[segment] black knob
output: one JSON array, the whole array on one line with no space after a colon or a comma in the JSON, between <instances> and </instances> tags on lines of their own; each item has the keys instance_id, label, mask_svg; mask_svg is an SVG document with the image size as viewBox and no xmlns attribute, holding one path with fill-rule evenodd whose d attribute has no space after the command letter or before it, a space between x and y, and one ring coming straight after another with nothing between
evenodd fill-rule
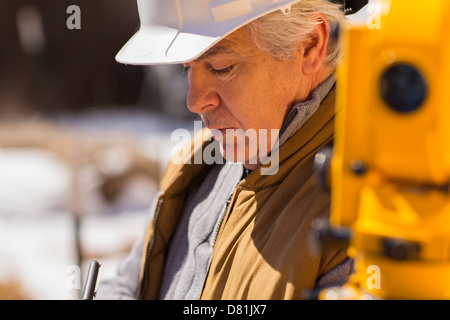
<instances>
[{"instance_id":1,"label":"black knob","mask_svg":"<svg viewBox=\"0 0 450 320\"><path fill-rule=\"evenodd\" d=\"M395 260L413 260L417 259L420 251L420 246L418 243L409 241L403 239L391 238L385 238L382 243L383 251L384 255Z\"/></svg>"},{"instance_id":2,"label":"black knob","mask_svg":"<svg viewBox=\"0 0 450 320\"><path fill-rule=\"evenodd\" d=\"M347 228L341 227L334 227L330 225L328 218L316 218L311 222L310 242L311 248L313 252L319 252L322 247L341 248L348 248L351 238L351 230Z\"/></svg>"}]
</instances>

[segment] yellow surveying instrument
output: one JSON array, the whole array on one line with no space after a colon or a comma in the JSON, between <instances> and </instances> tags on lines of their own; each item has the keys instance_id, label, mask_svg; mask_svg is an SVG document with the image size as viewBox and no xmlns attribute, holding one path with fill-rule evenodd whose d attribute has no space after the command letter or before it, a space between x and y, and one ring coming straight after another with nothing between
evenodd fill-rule
<instances>
[{"instance_id":1,"label":"yellow surveying instrument","mask_svg":"<svg viewBox=\"0 0 450 320\"><path fill-rule=\"evenodd\" d=\"M318 299L450 299L450 199L449 195L450 153L450 0L382 0L371 3L378 23L342 24L339 35L344 52L344 60L338 71L336 131L333 152L322 152L316 155L316 163L321 164L324 178L329 167L331 198L331 212L327 235L332 240L348 242L348 252L355 262L355 273L344 287L322 290Z\"/></svg>"}]
</instances>

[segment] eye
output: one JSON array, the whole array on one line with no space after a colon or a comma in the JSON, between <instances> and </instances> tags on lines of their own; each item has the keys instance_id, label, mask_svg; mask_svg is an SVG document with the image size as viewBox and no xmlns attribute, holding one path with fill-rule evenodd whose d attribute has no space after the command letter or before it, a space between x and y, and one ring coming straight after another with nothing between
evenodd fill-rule
<instances>
[{"instance_id":1,"label":"eye","mask_svg":"<svg viewBox=\"0 0 450 320\"><path fill-rule=\"evenodd\" d=\"M216 69L211 66L211 65L207 65L208 69L214 74L219 76L223 76L227 75L232 72L235 66L233 65L231 65L225 68L221 69ZM187 65L186 64L183 68L182 74L186 74L191 70L191 66Z\"/></svg>"},{"instance_id":2,"label":"eye","mask_svg":"<svg viewBox=\"0 0 450 320\"><path fill-rule=\"evenodd\" d=\"M227 75L233 71L234 67L234 65L231 65L227 67L222 69L215 69L211 66L209 67L211 72L216 75L220 76L224 76Z\"/></svg>"}]
</instances>

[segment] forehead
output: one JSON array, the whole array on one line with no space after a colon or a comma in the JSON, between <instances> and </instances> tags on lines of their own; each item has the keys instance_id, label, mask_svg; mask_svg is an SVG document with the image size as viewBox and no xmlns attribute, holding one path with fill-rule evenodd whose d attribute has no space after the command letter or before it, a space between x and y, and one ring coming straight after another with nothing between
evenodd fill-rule
<instances>
[{"instance_id":1,"label":"forehead","mask_svg":"<svg viewBox=\"0 0 450 320\"><path fill-rule=\"evenodd\" d=\"M229 35L216 44L197 59L195 61L200 61L207 58L214 56L223 55L232 55L244 57L249 56L255 53L255 50L259 50L254 43L251 38L249 34L245 29L241 28L234 32Z\"/></svg>"}]
</instances>

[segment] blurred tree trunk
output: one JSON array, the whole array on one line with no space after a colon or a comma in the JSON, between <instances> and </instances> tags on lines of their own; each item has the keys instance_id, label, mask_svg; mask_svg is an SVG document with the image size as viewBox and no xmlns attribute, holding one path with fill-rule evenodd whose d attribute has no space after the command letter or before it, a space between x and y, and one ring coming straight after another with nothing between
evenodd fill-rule
<instances>
[{"instance_id":1,"label":"blurred tree trunk","mask_svg":"<svg viewBox=\"0 0 450 320\"><path fill-rule=\"evenodd\" d=\"M0 8L0 115L28 112L40 112L49 113L61 111L77 111L92 107L103 108L120 105L128 105L137 103L143 77L143 68L125 66L116 62L114 57L127 40L139 29L139 22L136 1L124 0L78 0L74 1L22 0L1 0ZM44 32L44 44L38 52L28 53L19 39L18 23L27 24L26 18L18 21L19 10L31 7L39 14ZM74 4L81 8L81 30L69 30L65 24L70 15L66 11L68 6Z\"/></svg>"}]
</instances>

